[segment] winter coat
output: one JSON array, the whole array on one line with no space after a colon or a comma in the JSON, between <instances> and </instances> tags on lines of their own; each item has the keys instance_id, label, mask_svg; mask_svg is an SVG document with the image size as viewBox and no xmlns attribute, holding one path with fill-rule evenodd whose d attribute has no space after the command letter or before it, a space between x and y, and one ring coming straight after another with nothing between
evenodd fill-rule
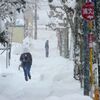
<instances>
[{"instance_id":1,"label":"winter coat","mask_svg":"<svg viewBox=\"0 0 100 100\"><path fill-rule=\"evenodd\" d=\"M28 64L32 65L32 57L30 53L29 52L21 54L20 59L21 63L22 61L22 66L26 65L24 64Z\"/></svg>"},{"instance_id":2,"label":"winter coat","mask_svg":"<svg viewBox=\"0 0 100 100\"><path fill-rule=\"evenodd\" d=\"M49 43L48 39L45 43L45 48L48 52L49 48Z\"/></svg>"}]
</instances>

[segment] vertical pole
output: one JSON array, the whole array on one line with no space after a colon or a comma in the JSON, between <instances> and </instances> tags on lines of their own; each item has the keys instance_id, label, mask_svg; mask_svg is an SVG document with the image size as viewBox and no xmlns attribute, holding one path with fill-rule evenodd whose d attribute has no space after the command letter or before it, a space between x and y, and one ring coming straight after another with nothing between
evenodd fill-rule
<instances>
[{"instance_id":1,"label":"vertical pole","mask_svg":"<svg viewBox=\"0 0 100 100\"><path fill-rule=\"evenodd\" d=\"M89 21L88 24L88 30L90 30L91 31L88 35L89 49L89 59L90 73L90 85L91 93L91 97L93 97L93 90L94 92L93 87L94 80L93 73L93 32L92 34L93 25L93 21Z\"/></svg>"},{"instance_id":2,"label":"vertical pole","mask_svg":"<svg viewBox=\"0 0 100 100\"><path fill-rule=\"evenodd\" d=\"M89 48L89 58L90 70L90 83L91 95L90 93L91 97L93 97L93 93L94 89L92 88L94 88L93 83L94 83L93 72L93 48Z\"/></svg>"},{"instance_id":3,"label":"vertical pole","mask_svg":"<svg viewBox=\"0 0 100 100\"><path fill-rule=\"evenodd\" d=\"M8 55L8 46L6 49L6 68L8 68L8 58L9 60Z\"/></svg>"},{"instance_id":4,"label":"vertical pole","mask_svg":"<svg viewBox=\"0 0 100 100\"><path fill-rule=\"evenodd\" d=\"M35 0L35 28L34 39L37 39L37 2L36 1L38 0Z\"/></svg>"},{"instance_id":5,"label":"vertical pole","mask_svg":"<svg viewBox=\"0 0 100 100\"><path fill-rule=\"evenodd\" d=\"M100 0L94 0L95 6L95 21L96 31L96 35L97 49L97 59L98 63L97 61L98 65L98 84L100 89Z\"/></svg>"},{"instance_id":6,"label":"vertical pole","mask_svg":"<svg viewBox=\"0 0 100 100\"><path fill-rule=\"evenodd\" d=\"M68 18L66 18L64 22L65 26L64 33L65 34L64 39L64 51L65 49L64 54L65 58L68 58L69 56L69 33L68 22Z\"/></svg>"},{"instance_id":7,"label":"vertical pole","mask_svg":"<svg viewBox=\"0 0 100 100\"><path fill-rule=\"evenodd\" d=\"M8 68L8 67L7 61L8 63L7 59L8 61L7 56L7 50L6 52L6 68Z\"/></svg>"},{"instance_id":8,"label":"vertical pole","mask_svg":"<svg viewBox=\"0 0 100 100\"><path fill-rule=\"evenodd\" d=\"M84 95L88 95L89 97L89 87L90 89L89 80L89 54L88 41L87 37L88 35L87 23L84 19L83 29L84 37L83 35L84 47L83 45L84 49Z\"/></svg>"},{"instance_id":9,"label":"vertical pole","mask_svg":"<svg viewBox=\"0 0 100 100\"><path fill-rule=\"evenodd\" d=\"M60 37L59 35L60 39L60 43L59 41L60 49L60 56L62 56L62 34L60 33L62 33L61 29L59 33Z\"/></svg>"},{"instance_id":10,"label":"vertical pole","mask_svg":"<svg viewBox=\"0 0 100 100\"><path fill-rule=\"evenodd\" d=\"M68 59L69 57L69 31L68 22L68 18L66 18L66 33L67 37L66 35L67 41L66 40L67 44L66 43L67 47L66 45L67 49L66 47L67 51L66 49L67 54L66 55Z\"/></svg>"},{"instance_id":11,"label":"vertical pole","mask_svg":"<svg viewBox=\"0 0 100 100\"><path fill-rule=\"evenodd\" d=\"M93 63L92 61L93 57L93 49L91 47L89 50L89 55L90 53L89 58L90 56L90 62L89 60L90 64L90 80L92 86L93 84L93 73L92 69L93 69L92 67Z\"/></svg>"},{"instance_id":12,"label":"vertical pole","mask_svg":"<svg viewBox=\"0 0 100 100\"><path fill-rule=\"evenodd\" d=\"M83 88L83 67L82 63L83 59L83 39L81 33L80 35L80 62L81 74L81 88Z\"/></svg>"}]
</instances>

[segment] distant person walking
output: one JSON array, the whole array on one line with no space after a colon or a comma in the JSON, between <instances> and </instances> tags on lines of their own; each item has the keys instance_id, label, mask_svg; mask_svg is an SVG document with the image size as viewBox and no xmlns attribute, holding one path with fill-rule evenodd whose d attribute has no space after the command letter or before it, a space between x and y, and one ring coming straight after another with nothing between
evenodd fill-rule
<instances>
[{"instance_id":1,"label":"distant person walking","mask_svg":"<svg viewBox=\"0 0 100 100\"><path fill-rule=\"evenodd\" d=\"M23 69L26 82L27 80L28 82L28 78L31 79L30 68L31 70L32 60L32 56L30 52L25 52L23 53L22 53L20 57L21 65Z\"/></svg>"},{"instance_id":2,"label":"distant person walking","mask_svg":"<svg viewBox=\"0 0 100 100\"><path fill-rule=\"evenodd\" d=\"M49 40L46 40L45 45L45 56L48 57L49 55Z\"/></svg>"}]
</instances>

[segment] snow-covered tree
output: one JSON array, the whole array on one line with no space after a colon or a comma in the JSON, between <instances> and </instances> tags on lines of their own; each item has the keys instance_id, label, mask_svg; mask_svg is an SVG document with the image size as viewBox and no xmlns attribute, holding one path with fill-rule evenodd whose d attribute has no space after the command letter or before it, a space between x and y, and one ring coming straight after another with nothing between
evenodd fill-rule
<instances>
[{"instance_id":1,"label":"snow-covered tree","mask_svg":"<svg viewBox=\"0 0 100 100\"><path fill-rule=\"evenodd\" d=\"M49 2L50 10L51 8L49 16L51 19L52 17L56 19L53 19L52 23L49 23L49 27L50 27L55 30L59 29L58 28L60 29L59 33L62 32L61 35L62 33L62 42L63 43L59 43L63 45L59 47L63 47L62 48L62 49L60 48L60 49L62 53L61 55L65 57L69 57L69 41L70 43L69 35L72 35L70 36L74 39L71 40L74 40L75 35L74 37L75 30L74 27L74 19L73 21L74 15L74 4L73 7L71 7L69 2L71 1L64 0L59 1L53 0L51 1L47 1ZM71 32L72 34L73 35L69 34L70 27L71 28ZM75 41L71 41L73 45L72 44L72 48L74 44L74 42ZM61 40L57 40L59 41L61 42ZM76 1L72 0L74 2ZM72 52L70 53L71 55L72 53ZM55 24L55 28L54 26Z\"/></svg>"},{"instance_id":2,"label":"snow-covered tree","mask_svg":"<svg viewBox=\"0 0 100 100\"><path fill-rule=\"evenodd\" d=\"M0 31L1 35L0 33L0 43L7 43L7 40L5 39L6 31L7 24L10 23L14 22L14 18L15 16L14 15L16 11L20 13L22 11L23 13L26 5L26 1L24 0L0 0L0 27L1 25Z\"/></svg>"}]
</instances>

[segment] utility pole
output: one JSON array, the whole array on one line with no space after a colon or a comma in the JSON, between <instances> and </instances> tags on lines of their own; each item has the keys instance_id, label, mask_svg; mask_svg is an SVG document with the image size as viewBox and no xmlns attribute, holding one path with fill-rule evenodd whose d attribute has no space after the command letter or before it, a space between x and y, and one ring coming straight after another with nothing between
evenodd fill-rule
<instances>
[{"instance_id":1,"label":"utility pole","mask_svg":"<svg viewBox=\"0 0 100 100\"><path fill-rule=\"evenodd\" d=\"M35 26L34 38L36 41L37 37L37 0L35 0L35 21L34 25L35 23L34 27Z\"/></svg>"},{"instance_id":2,"label":"utility pole","mask_svg":"<svg viewBox=\"0 0 100 100\"><path fill-rule=\"evenodd\" d=\"M87 27L87 23L84 19L84 24L83 28L84 38L83 36L84 46L83 44L84 51L83 49L84 53L84 95L88 95L89 97L89 86L90 88L89 81L90 81L89 76L89 53L88 42L87 35L88 37L88 33L87 29L88 31Z\"/></svg>"},{"instance_id":3,"label":"utility pole","mask_svg":"<svg viewBox=\"0 0 100 100\"><path fill-rule=\"evenodd\" d=\"M97 55L98 69L98 84L100 89L100 0L96 0L94 1L95 3L95 20L96 30L95 28L96 32L96 36L97 48Z\"/></svg>"},{"instance_id":4,"label":"utility pole","mask_svg":"<svg viewBox=\"0 0 100 100\"><path fill-rule=\"evenodd\" d=\"M94 3L92 1L88 0L86 0L86 2L87 3L83 4L82 9L82 15L84 19L83 29L84 37L84 95L89 95L90 88L91 86L91 92L92 94L93 80L93 71L92 73L93 69L92 66L93 64L93 60L92 62L93 57L92 52L93 54L92 44L93 40L92 27L93 29L92 25L93 27L92 22L93 21L95 17L94 16ZM87 12L90 10L91 8L91 12ZM91 34L89 34L90 32L91 30Z\"/></svg>"},{"instance_id":5,"label":"utility pole","mask_svg":"<svg viewBox=\"0 0 100 100\"><path fill-rule=\"evenodd\" d=\"M90 88L89 81L90 81L89 76L89 53L88 42L88 38L87 40L88 33L87 22L84 18L83 25L83 49L84 57L83 55L84 61L84 66L83 64L84 68L84 95L85 95L89 96L89 86ZM84 9L82 4L82 11ZM85 0L84 3L86 2ZM83 17L84 17L84 16L83 15Z\"/></svg>"},{"instance_id":6,"label":"utility pole","mask_svg":"<svg viewBox=\"0 0 100 100\"><path fill-rule=\"evenodd\" d=\"M97 80L98 80L97 86L94 93L94 100L99 100L100 98L100 9L99 8L100 4L100 0L93 0L95 8L94 7L95 21L95 25L96 39L97 48L96 51L97 49L96 55L97 53L97 59L96 57L98 68L97 67L98 70L98 76Z\"/></svg>"}]
</instances>

